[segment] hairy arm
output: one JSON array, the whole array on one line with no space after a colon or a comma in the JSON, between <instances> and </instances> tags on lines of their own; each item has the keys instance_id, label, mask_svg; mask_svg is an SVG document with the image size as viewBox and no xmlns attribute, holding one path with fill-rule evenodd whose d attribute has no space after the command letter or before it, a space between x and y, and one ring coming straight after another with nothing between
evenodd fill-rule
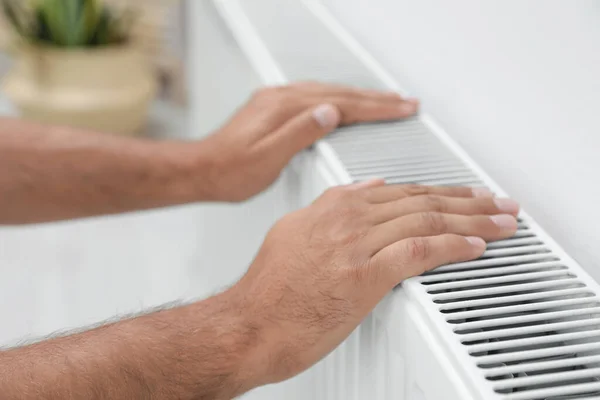
<instances>
[{"instance_id":1,"label":"hairy arm","mask_svg":"<svg viewBox=\"0 0 600 400\"><path fill-rule=\"evenodd\" d=\"M257 331L231 294L224 293L204 301L173 309L165 310L104 326L85 332L66 337L60 337L25 347L0 352L0 390L3 399L57 399L229 399L257 385L254 373L258 371L253 358L259 348Z\"/></svg>"},{"instance_id":2,"label":"hairy arm","mask_svg":"<svg viewBox=\"0 0 600 400\"><path fill-rule=\"evenodd\" d=\"M494 199L491 193L462 188L383 185L383 181L371 181L331 189L309 206L284 217L272 228L247 273L231 289L204 301L174 309L157 312L70 336L50 340L29 346L0 352L0 391L2 399L135 399L228 399L260 385L285 380L310 367L342 342L385 295L405 279L443 265L478 258L485 250L485 240L499 240L515 235L519 205L510 199Z\"/></svg>"},{"instance_id":3,"label":"hairy arm","mask_svg":"<svg viewBox=\"0 0 600 400\"><path fill-rule=\"evenodd\" d=\"M54 127L13 119L0 118L0 224L32 223L116 213L202 201L242 201L259 193L273 183L285 166L295 154L335 128L338 124L400 118L412 115L417 109L416 101L405 100L393 93L381 93L313 83L262 89L226 124L205 140L192 142L172 141L157 141L112 136L63 127Z\"/></svg>"},{"instance_id":4,"label":"hairy arm","mask_svg":"<svg viewBox=\"0 0 600 400\"><path fill-rule=\"evenodd\" d=\"M112 136L63 127L50 127L22 120L2 118L0 122L0 223L30 223L115 213L186 203L210 198L211 188L209 177L211 169L211 159L198 143L164 142Z\"/></svg>"}]
</instances>

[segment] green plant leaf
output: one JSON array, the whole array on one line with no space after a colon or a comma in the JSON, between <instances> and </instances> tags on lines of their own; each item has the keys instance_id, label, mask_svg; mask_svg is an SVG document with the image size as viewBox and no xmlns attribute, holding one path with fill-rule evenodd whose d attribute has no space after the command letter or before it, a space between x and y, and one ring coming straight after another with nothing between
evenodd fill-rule
<instances>
[{"instance_id":1,"label":"green plant leaf","mask_svg":"<svg viewBox=\"0 0 600 400\"><path fill-rule=\"evenodd\" d=\"M68 38L66 32L68 28L63 7L62 0L46 0L40 2L40 7L44 15L47 26L51 36L51 40L54 44L62 47L67 45Z\"/></svg>"},{"instance_id":2,"label":"green plant leaf","mask_svg":"<svg viewBox=\"0 0 600 400\"><path fill-rule=\"evenodd\" d=\"M85 0L62 0L63 6L64 18L65 24L66 46L75 46L79 44L78 42L80 39L80 26L81 22L80 13L82 9L82 2Z\"/></svg>"},{"instance_id":3,"label":"green plant leaf","mask_svg":"<svg viewBox=\"0 0 600 400\"><path fill-rule=\"evenodd\" d=\"M35 42L41 42L60 47L98 46L123 43L128 39L135 15L130 8L118 13L114 9L103 4L101 0L0 0L2 10L17 33L28 40Z\"/></svg>"},{"instance_id":4,"label":"green plant leaf","mask_svg":"<svg viewBox=\"0 0 600 400\"><path fill-rule=\"evenodd\" d=\"M93 46L98 46L106 44L108 40L108 29L110 18L110 14L109 10L105 8L101 12L96 26L92 37L89 43Z\"/></svg>"},{"instance_id":5,"label":"green plant leaf","mask_svg":"<svg viewBox=\"0 0 600 400\"><path fill-rule=\"evenodd\" d=\"M80 34L82 38L82 44L88 43L93 35L99 20L100 16L100 9L97 0L88 0L84 1L83 8L81 12Z\"/></svg>"},{"instance_id":6,"label":"green plant leaf","mask_svg":"<svg viewBox=\"0 0 600 400\"><path fill-rule=\"evenodd\" d=\"M41 9L36 9L35 11L36 29L34 37L39 41L46 44L52 43L52 37L46 20L45 15Z\"/></svg>"}]
</instances>

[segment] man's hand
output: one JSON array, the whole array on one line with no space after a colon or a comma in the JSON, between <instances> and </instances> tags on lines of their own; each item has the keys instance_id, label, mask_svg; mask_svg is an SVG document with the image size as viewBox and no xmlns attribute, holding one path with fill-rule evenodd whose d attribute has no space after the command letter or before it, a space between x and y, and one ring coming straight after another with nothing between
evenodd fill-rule
<instances>
[{"instance_id":1,"label":"man's hand","mask_svg":"<svg viewBox=\"0 0 600 400\"><path fill-rule=\"evenodd\" d=\"M211 181L213 185L214 200L227 201L240 201L256 195L273 183L293 156L340 125L371 121L399 119L413 115L417 111L418 103L413 99L405 100L395 93L362 90L332 85L313 83L298 83L289 86L266 88L258 91L244 107L221 129L202 144L214 155Z\"/></svg>"},{"instance_id":2,"label":"man's hand","mask_svg":"<svg viewBox=\"0 0 600 400\"><path fill-rule=\"evenodd\" d=\"M255 195L269 186L295 154L332 130L339 124L403 118L417 112L417 103L413 100L404 100L395 93L386 93L313 83L302 83L288 86L260 90L227 124L212 136L199 142L155 141L93 133L66 127L52 127L14 119L0 119L0 224L32 223L118 213L202 201L240 201Z\"/></svg>"},{"instance_id":3,"label":"man's hand","mask_svg":"<svg viewBox=\"0 0 600 400\"><path fill-rule=\"evenodd\" d=\"M516 215L520 207L512 200L495 198L467 188L443 188L412 186L384 186L380 180L331 189L308 207L286 216L273 227L246 275L229 290L201 302L124 321L72 336L54 339L23 348L0 352L0 392L5 398L34 399L229 399L260 385L284 380L308 368L336 347L393 287L405 279L444 264L474 259L485 251L485 241L510 237L517 229Z\"/></svg>"},{"instance_id":4,"label":"man's hand","mask_svg":"<svg viewBox=\"0 0 600 400\"><path fill-rule=\"evenodd\" d=\"M516 216L519 210L518 203L507 199L495 199L490 196L476 197L471 188L444 188L413 186L384 186L380 180L330 189L310 206L285 217L274 226L248 272L234 288L246 302L242 306L254 325L260 328L263 345L254 366L260 374L259 384L281 381L299 373L321 359L347 337L360 322L389 291L404 280L444 264L469 260L479 257L485 250L485 241L498 240L512 236L517 230Z\"/></svg>"}]
</instances>

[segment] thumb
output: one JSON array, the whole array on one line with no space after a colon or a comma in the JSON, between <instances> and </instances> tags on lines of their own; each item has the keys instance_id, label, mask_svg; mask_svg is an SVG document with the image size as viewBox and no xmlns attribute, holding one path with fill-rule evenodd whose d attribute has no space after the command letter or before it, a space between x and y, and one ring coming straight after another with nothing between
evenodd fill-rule
<instances>
[{"instance_id":1,"label":"thumb","mask_svg":"<svg viewBox=\"0 0 600 400\"><path fill-rule=\"evenodd\" d=\"M331 104L322 104L311 110L311 114L312 118L324 132L325 134L336 128L339 124L341 120L341 113L337 107Z\"/></svg>"},{"instance_id":2,"label":"thumb","mask_svg":"<svg viewBox=\"0 0 600 400\"><path fill-rule=\"evenodd\" d=\"M316 107L311 108L301 113L289 120L277 130L271 134L270 146L272 150L277 152L288 159L292 158L295 154L311 145L316 141L332 131L339 125L341 118L341 114L338 108L330 104L322 104Z\"/></svg>"}]
</instances>

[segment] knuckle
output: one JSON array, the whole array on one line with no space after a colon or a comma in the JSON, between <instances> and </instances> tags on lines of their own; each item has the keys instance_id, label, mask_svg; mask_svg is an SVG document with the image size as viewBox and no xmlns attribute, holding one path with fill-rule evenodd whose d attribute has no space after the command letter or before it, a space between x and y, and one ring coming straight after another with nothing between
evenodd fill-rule
<instances>
[{"instance_id":1,"label":"knuckle","mask_svg":"<svg viewBox=\"0 0 600 400\"><path fill-rule=\"evenodd\" d=\"M351 190L353 189L348 186L339 186L338 188L339 192L338 192L340 197L347 200L351 199L356 198L357 191L355 190Z\"/></svg>"},{"instance_id":2,"label":"knuckle","mask_svg":"<svg viewBox=\"0 0 600 400\"><path fill-rule=\"evenodd\" d=\"M357 260L356 262L352 263L350 268L348 268L347 273L347 277L355 284L370 284L375 283L380 280L381 269L375 268L368 262L370 261Z\"/></svg>"},{"instance_id":3,"label":"knuckle","mask_svg":"<svg viewBox=\"0 0 600 400\"><path fill-rule=\"evenodd\" d=\"M477 233L482 232L493 232L497 230L497 226L494 223L491 218L483 216L469 216L467 222L468 227Z\"/></svg>"},{"instance_id":4,"label":"knuckle","mask_svg":"<svg viewBox=\"0 0 600 400\"><path fill-rule=\"evenodd\" d=\"M356 211L354 207L350 206L342 206L338 208L333 210L333 214L334 218L339 220L340 221L348 220L349 219L353 218L356 213Z\"/></svg>"},{"instance_id":5,"label":"knuckle","mask_svg":"<svg viewBox=\"0 0 600 400\"><path fill-rule=\"evenodd\" d=\"M422 197L422 201L424 202L426 206L429 210L438 212L443 213L447 211L446 203L443 201L441 197L433 195L423 195Z\"/></svg>"},{"instance_id":6,"label":"knuckle","mask_svg":"<svg viewBox=\"0 0 600 400\"><path fill-rule=\"evenodd\" d=\"M406 241L405 250L404 248L405 254L409 260L414 261L421 261L427 259L429 255L430 250L426 240L420 237L416 237L410 239Z\"/></svg>"},{"instance_id":7,"label":"knuckle","mask_svg":"<svg viewBox=\"0 0 600 400\"><path fill-rule=\"evenodd\" d=\"M350 201L357 198L357 191L353 190L346 186L337 186L326 190L326 195L334 200L344 202Z\"/></svg>"},{"instance_id":8,"label":"knuckle","mask_svg":"<svg viewBox=\"0 0 600 400\"><path fill-rule=\"evenodd\" d=\"M337 218L341 221L352 221L356 222L360 221L361 217L367 213L368 208L359 202L355 201L344 201L336 203L333 207L335 218Z\"/></svg>"},{"instance_id":9,"label":"knuckle","mask_svg":"<svg viewBox=\"0 0 600 400\"><path fill-rule=\"evenodd\" d=\"M344 188L341 186L334 186L336 187L327 188L329 189L325 190L322 196L325 199L334 201L339 199L343 196L344 192Z\"/></svg>"},{"instance_id":10,"label":"knuckle","mask_svg":"<svg viewBox=\"0 0 600 400\"><path fill-rule=\"evenodd\" d=\"M342 222L331 226L328 236L338 248L346 248L346 246L357 243L362 238L365 236L365 231L359 227Z\"/></svg>"},{"instance_id":11,"label":"knuckle","mask_svg":"<svg viewBox=\"0 0 600 400\"><path fill-rule=\"evenodd\" d=\"M322 196L317 201L322 209L325 217L329 220L335 223L342 223L348 225L348 222L359 224L365 222L363 217L372 211L372 207L365 200L365 195L356 191L343 186L338 186L326 190Z\"/></svg>"},{"instance_id":12,"label":"knuckle","mask_svg":"<svg viewBox=\"0 0 600 400\"><path fill-rule=\"evenodd\" d=\"M497 213L499 210L497 203L495 202L493 198L481 198L475 200L479 203L479 208L482 212L491 214L493 213Z\"/></svg>"},{"instance_id":13,"label":"knuckle","mask_svg":"<svg viewBox=\"0 0 600 400\"><path fill-rule=\"evenodd\" d=\"M421 223L430 230L435 233L439 233L444 232L448 229L447 224L443 214L436 212L425 212L420 214Z\"/></svg>"},{"instance_id":14,"label":"knuckle","mask_svg":"<svg viewBox=\"0 0 600 400\"><path fill-rule=\"evenodd\" d=\"M330 221L329 236L338 246L343 247L352 244L356 244L367 235L368 230L363 222L363 211L360 207L352 206L348 206L333 210L328 219Z\"/></svg>"},{"instance_id":15,"label":"knuckle","mask_svg":"<svg viewBox=\"0 0 600 400\"><path fill-rule=\"evenodd\" d=\"M427 194L428 192L427 188L425 186L417 184L408 184L403 186L403 190L406 195L409 196L418 196Z\"/></svg>"}]
</instances>

